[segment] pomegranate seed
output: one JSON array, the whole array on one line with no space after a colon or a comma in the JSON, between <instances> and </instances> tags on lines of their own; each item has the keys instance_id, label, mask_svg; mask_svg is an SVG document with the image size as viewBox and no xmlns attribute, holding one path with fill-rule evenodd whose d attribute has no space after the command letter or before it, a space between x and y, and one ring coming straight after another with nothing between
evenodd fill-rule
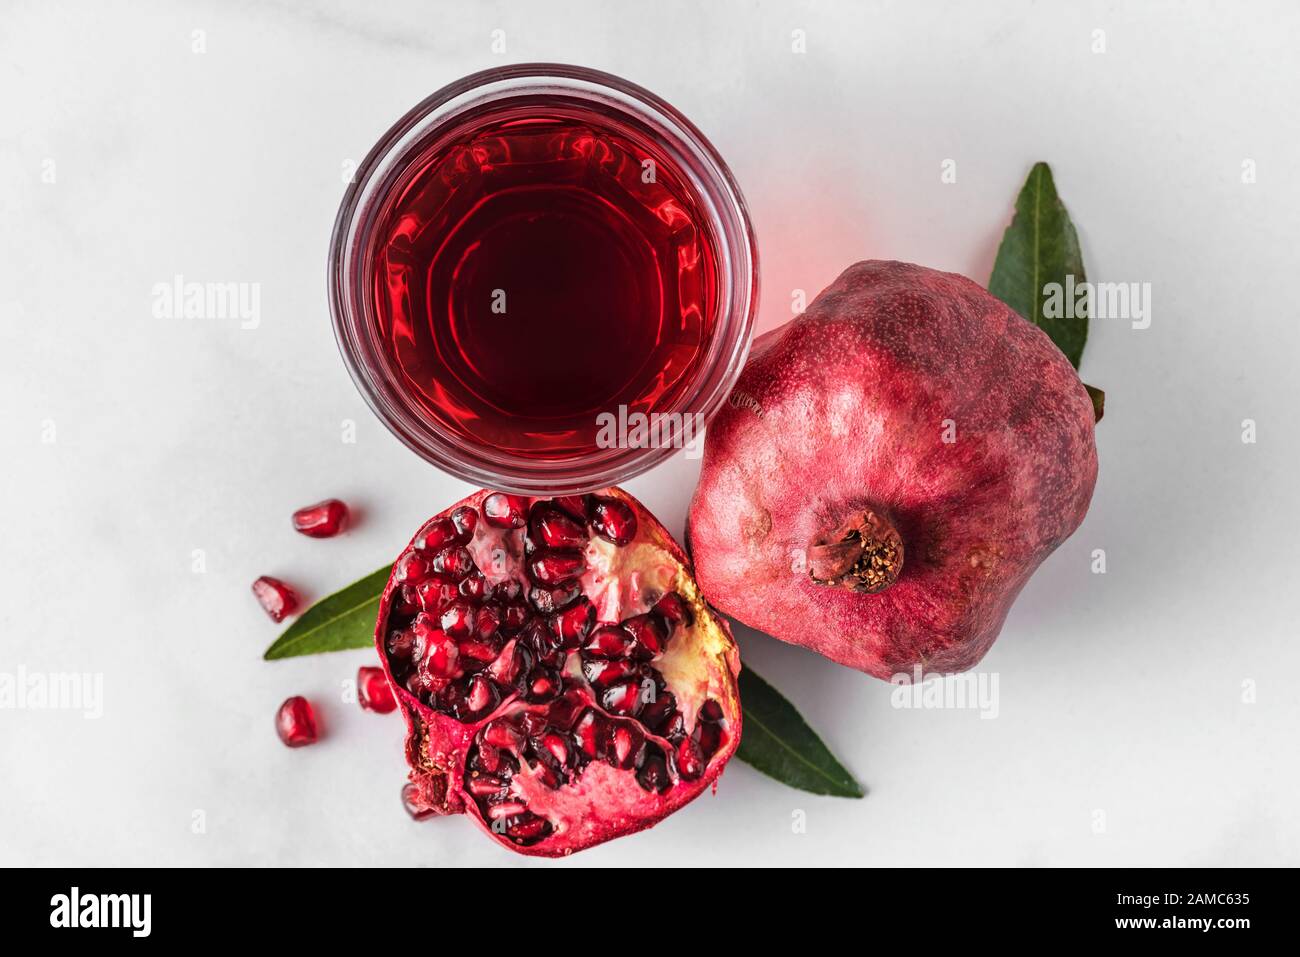
<instances>
[{"instance_id":1,"label":"pomegranate seed","mask_svg":"<svg viewBox=\"0 0 1300 957\"><path fill-rule=\"evenodd\" d=\"M481 600L485 597L487 590L487 582L481 572L477 569L459 583L460 594L473 599Z\"/></svg>"},{"instance_id":2,"label":"pomegranate seed","mask_svg":"<svg viewBox=\"0 0 1300 957\"><path fill-rule=\"evenodd\" d=\"M536 586L530 589L528 597L531 605L542 614L551 614L562 610L575 602L582 594L580 582L574 581L568 584L550 588Z\"/></svg>"},{"instance_id":3,"label":"pomegranate seed","mask_svg":"<svg viewBox=\"0 0 1300 957\"><path fill-rule=\"evenodd\" d=\"M437 551L430 560L429 567L433 573L458 581L468 575L476 569L472 557L467 549L462 546L448 545Z\"/></svg>"},{"instance_id":4,"label":"pomegranate seed","mask_svg":"<svg viewBox=\"0 0 1300 957\"><path fill-rule=\"evenodd\" d=\"M348 510L346 505L338 499L328 499L313 505L302 508L293 513L292 520L294 528L302 534L315 538L325 538L334 536L342 530L348 520Z\"/></svg>"},{"instance_id":5,"label":"pomegranate seed","mask_svg":"<svg viewBox=\"0 0 1300 957\"><path fill-rule=\"evenodd\" d=\"M664 691L651 703L644 708L640 718L643 724L653 732L660 733L662 727L670 716L676 709L676 700L672 692Z\"/></svg>"},{"instance_id":6,"label":"pomegranate seed","mask_svg":"<svg viewBox=\"0 0 1300 957\"><path fill-rule=\"evenodd\" d=\"M671 626L683 621L689 622L688 618L690 614L685 602L677 592L669 592L662 597L653 607L652 611L660 616Z\"/></svg>"},{"instance_id":7,"label":"pomegranate seed","mask_svg":"<svg viewBox=\"0 0 1300 957\"><path fill-rule=\"evenodd\" d=\"M552 631L559 640L562 647L570 649L578 648L590 633L595 621L595 609L588 599L584 598L570 608L550 617L548 623Z\"/></svg>"},{"instance_id":8,"label":"pomegranate seed","mask_svg":"<svg viewBox=\"0 0 1300 957\"><path fill-rule=\"evenodd\" d=\"M494 747L506 750L515 751L522 745L523 739L518 729L503 718L498 718L487 725L484 730L483 735L485 741Z\"/></svg>"},{"instance_id":9,"label":"pomegranate seed","mask_svg":"<svg viewBox=\"0 0 1300 957\"><path fill-rule=\"evenodd\" d=\"M679 711L674 710L660 727L659 732L660 736L675 742L686 736L684 719Z\"/></svg>"},{"instance_id":10,"label":"pomegranate seed","mask_svg":"<svg viewBox=\"0 0 1300 957\"><path fill-rule=\"evenodd\" d=\"M397 560L394 572L396 581L417 585L428 577L430 572L428 558L416 548L406 552Z\"/></svg>"},{"instance_id":11,"label":"pomegranate seed","mask_svg":"<svg viewBox=\"0 0 1300 957\"><path fill-rule=\"evenodd\" d=\"M449 519L444 518L434 520L425 525L412 543L413 548L423 551L430 551L435 550L447 544L455 542L457 538L457 530Z\"/></svg>"},{"instance_id":12,"label":"pomegranate seed","mask_svg":"<svg viewBox=\"0 0 1300 957\"><path fill-rule=\"evenodd\" d=\"M523 595L523 586L520 581L513 579L508 579L491 586L491 598L506 603L516 602Z\"/></svg>"},{"instance_id":13,"label":"pomegranate seed","mask_svg":"<svg viewBox=\"0 0 1300 957\"><path fill-rule=\"evenodd\" d=\"M574 551L550 551L537 553L530 561L528 567L531 578L544 585L560 585L580 576L586 567L582 553Z\"/></svg>"},{"instance_id":14,"label":"pomegranate seed","mask_svg":"<svg viewBox=\"0 0 1300 957\"><path fill-rule=\"evenodd\" d=\"M486 497L483 503L483 515L488 524L500 528L519 528L525 525L527 517L527 501L524 497L502 493L494 493Z\"/></svg>"},{"instance_id":15,"label":"pomegranate seed","mask_svg":"<svg viewBox=\"0 0 1300 957\"><path fill-rule=\"evenodd\" d=\"M491 604L478 608L475 624L475 632L480 639L487 640L495 636L499 628L502 611L499 607Z\"/></svg>"},{"instance_id":16,"label":"pomegranate seed","mask_svg":"<svg viewBox=\"0 0 1300 957\"><path fill-rule=\"evenodd\" d=\"M550 700L559 694L560 688L560 676L557 670L539 664L529 673L525 698L532 703L540 703Z\"/></svg>"},{"instance_id":17,"label":"pomegranate seed","mask_svg":"<svg viewBox=\"0 0 1300 957\"><path fill-rule=\"evenodd\" d=\"M641 760L646 738L636 724L629 722L617 722L610 728L608 755L614 765L624 769L630 769Z\"/></svg>"},{"instance_id":18,"label":"pomegranate seed","mask_svg":"<svg viewBox=\"0 0 1300 957\"><path fill-rule=\"evenodd\" d=\"M487 664L494 661L498 658L498 650L486 642L475 640L467 640L458 644L459 653L462 659L470 659Z\"/></svg>"},{"instance_id":19,"label":"pomegranate seed","mask_svg":"<svg viewBox=\"0 0 1300 957\"><path fill-rule=\"evenodd\" d=\"M562 736L555 732L551 732L544 735L540 740L541 748L552 755L561 766L567 766L570 756L568 744Z\"/></svg>"},{"instance_id":20,"label":"pomegranate seed","mask_svg":"<svg viewBox=\"0 0 1300 957\"><path fill-rule=\"evenodd\" d=\"M588 518L592 531L616 545L622 546L631 542L635 537L637 529L637 519L631 507L618 499L601 497L593 497L589 503Z\"/></svg>"},{"instance_id":21,"label":"pomegranate seed","mask_svg":"<svg viewBox=\"0 0 1300 957\"><path fill-rule=\"evenodd\" d=\"M553 499L553 504L563 510L571 517L585 524L587 513L587 500L585 496L561 496Z\"/></svg>"},{"instance_id":22,"label":"pomegranate seed","mask_svg":"<svg viewBox=\"0 0 1300 957\"><path fill-rule=\"evenodd\" d=\"M667 633L662 621L657 615L643 614L628 619L622 623L623 628L633 637L633 643L629 648L627 654L637 660L647 661L662 653L667 641Z\"/></svg>"},{"instance_id":23,"label":"pomegranate seed","mask_svg":"<svg viewBox=\"0 0 1300 957\"><path fill-rule=\"evenodd\" d=\"M386 641L386 647L389 657L404 662L417 661L422 658L426 647L423 635L412 628L407 630L396 630L390 633Z\"/></svg>"},{"instance_id":24,"label":"pomegranate seed","mask_svg":"<svg viewBox=\"0 0 1300 957\"><path fill-rule=\"evenodd\" d=\"M455 531L455 539L459 544L466 545L472 540L478 519L478 512L471 506L462 506L451 513L449 519Z\"/></svg>"},{"instance_id":25,"label":"pomegranate seed","mask_svg":"<svg viewBox=\"0 0 1300 957\"><path fill-rule=\"evenodd\" d=\"M458 639L468 636L474 628L477 608L467 600L462 598L450 603L444 610L440 618L440 626L446 634Z\"/></svg>"},{"instance_id":26,"label":"pomegranate seed","mask_svg":"<svg viewBox=\"0 0 1300 957\"><path fill-rule=\"evenodd\" d=\"M579 716L574 726L573 733L575 741L580 751L589 758L594 759L601 756L604 748L606 723L604 718L592 708L586 708Z\"/></svg>"},{"instance_id":27,"label":"pomegranate seed","mask_svg":"<svg viewBox=\"0 0 1300 957\"><path fill-rule=\"evenodd\" d=\"M512 685L520 673L529 663L524 660L524 652L518 646L515 640L508 643L500 654L487 670L490 676L503 685Z\"/></svg>"},{"instance_id":28,"label":"pomegranate seed","mask_svg":"<svg viewBox=\"0 0 1300 957\"><path fill-rule=\"evenodd\" d=\"M292 748L310 745L318 740L318 732L313 707L303 696L293 696L284 701L277 712L276 727L280 738L284 744Z\"/></svg>"},{"instance_id":29,"label":"pomegranate seed","mask_svg":"<svg viewBox=\"0 0 1300 957\"><path fill-rule=\"evenodd\" d=\"M625 657L633 647L633 637L619 625L606 624L599 626L593 630L582 646L583 656L596 658L611 659Z\"/></svg>"},{"instance_id":30,"label":"pomegranate seed","mask_svg":"<svg viewBox=\"0 0 1300 957\"><path fill-rule=\"evenodd\" d=\"M495 775L502 766L502 755L499 749L483 741L479 746L477 750L471 759L470 764L472 769Z\"/></svg>"},{"instance_id":31,"label":"pomegranate seed","mask_svg":"<svg viewBox=\"0 0 1300 957\"><path fill-rule=\"evenodd\" d=\"M360 667L357 674L358 702L363 709L385 714L393 711L397 704L391 688L382 669L378 667Z\"/></svg>"},{"instance_id":32,"label":"pomegranate seed","mask_svg":"<svg viewBox=\"0 0 1300 957\"><path fill-rule=\"evenodd\" d=\"M540 502L533 510L529 523L529 531L535 541L548 548L569 549L586 547L588 535L584 526L559 509Z\"/></svg>"},{"instance_id":33,"label":"pomegranate seed","mask_svg":"<svg viewBox=\"0 0 1300 957\"><path fill-rule=\"evenodd\" d=\"M262 576L255 580L251 586L253 594L271 619L278 623L295 611L299 603L296 593L282 581L268 576Z\"/></svg>"},{"instance_id":34,"label":"pomegranate seed","mask_svg":"<svg viewBox=\"0 0 1300 957\"><path fill-rule=\"evenodd\" d=\"M548 821L530 812L526 812L506 824L506 835L520 843L531 841L548 835L552 829Z\"/></svg>"},{"instance_id":35,"label":"pomegranate seed","mask_svg":"<svg viewBox=\"0 0 1300 957\"><path fill-rule=\"evenodd\" d=\"M497 820L522 814L526 812L527 808L525 804L519 801L512 800L492 805L488 807L488 815L490 819Z\"/></svg>"},{"instance_id":36,"label":"pomegranate seed","mask_svg":"<svg viewBox=\"0 0 1300 957\"><path fill-rule=\"evenodd\" d=\"M401 788L401 797L403 805L408 814L416 821L425 820L438 814L437 809L425 803L421 796L419 788L413 783L408 782Z\"/></svg>"},{"instance_id":37,"label":"pomegranate seed","mask_svg":"<svg viewBox=\"0 0 1300 957\"><path fill-rule=\"evenodd\" d=\"M637 670L636 666L624 659L605 660L599 659L591 659L584 662L582 666L584 675L589 683L597 690L603 690L612 686L613 684L635 678Z\"/></svg>"},{"instance_id":38,"label":"pomegranate seed","mask_svg":"<svg viewBox=\"0 0 1300 957\"><path fill-rule=\"evenodd\" d=\"M432 626L425 615L421 614L412 626L423 636L425 645L425 654L422 664L422 669L431 676L438 678L453 678L461 672L458 664L459 650L454 640L441 630Z\"/></svg>"},{"instance_id":39,"label":"pomegranate seed","mask_svg":"<svg viewBox=\"0 0 1300 957\"><path fill-rule=\"evenodd\" d=\"M547 714L540 712L530 712L523 714L521 721L521 727L524 733L530 737L540 736L548 728Z\"/></svg>"},{"instance_id":40,"label":"pomegranate seed","mask_svg":"<svg viewBox=\"0 0 1300 957\"><path fill-rule=\"evenodd\" d=\"M721 706L715 699L707 699L699 710L699 714L702 719L707 721L716 722L721 721L723 717L723 711Z\"/></svg>"},{"instance_id":41,"label":"pomegranate seed","mask_svg":"<svg viewBox=\"0 0 1300 957\"><path fill-rule=\"evenodd\" d=\"M482 675L475 675L470 681L467 696L467 702L468 710L471 714L480 715L485 713L495 705L498 699L498 693L490 681Z\"/></svg>"},{"instance_id":42,"label":"pomegranate seed","mask_svg":"<svg viewBox=\"0 0 1300 957\"><path fill-rule=\"evenodd\" d=\"M638 783L646 790L662 793L668 790L672 786L672 782L667 772L666 761L661 749L654 745L647 745L646 754L641 767L637 774Z\"/></svg>"},{"instance_id":43,"label":"pomegranate seed","mask_svg":"<svg viewBox=\"0 0 1300 957\"><path fill-rule=\"evenodd\" d=\"M721 740L721 730L720 725L706 721L702 721L697 724L691 737L695 739L700 751L705 758L711 758L718 750Z\"/></svg>"},{"instance_id":44,"label":"pomegranate seed","mask_svg":"<svg viewBox=\"0 0 1300 957\"><path fill-rule=\"evenodd\" d=\"M491 775L471 775L468 782L468 787L471 793L480 797L485 797L499 793L506 787L506 783L501 779Z\"/></svg>"},{"instance_id":45,"label":"pomegranate seed","mask_svg":"<svg viewBox=\"0 0 1300 957\"><path fill-rule=\"evenodd\" d=\"M439 615L459 594L457 587L450 583L436 579L430 579L414 587L420 609L432 615Z\"/></svg>"},{"instance_id":46,"label":"pomegranate seed","mask_svg":"<svg viewBox=\"0 0 1300 957\"><path fill-rule=\"evenodd\" d=\"M630 681L612 685L603 692L600 699L602 706L608 712L622 715L635 716L642 706L640 684L634 681Z\"/></svg>"},{"instance_id":47,"label":"pomegranate seed","mask_svg":"<svg viewBox=\"0 0 1300 957\"><path fill-rule=\"evenodd\" d=\"M690 738L683 738L678 745L676 752L676 762L679 774L682 779L689 781L697 780L703 773L705 766L705 761L698 744Z\"/></svg>"},{"instance_id":48,"label":"pomegranate seed","mask_svg":"<svg viewBox=\"0 0 1300 957\"><path fill-rule=\"evenodd\" d=\"M504 610L504 616L501 626L503 631L510 633L518 631L526 624L531 616L531 612L527 606L521 603L507 604Z\"/></svg>"}]
</instances>

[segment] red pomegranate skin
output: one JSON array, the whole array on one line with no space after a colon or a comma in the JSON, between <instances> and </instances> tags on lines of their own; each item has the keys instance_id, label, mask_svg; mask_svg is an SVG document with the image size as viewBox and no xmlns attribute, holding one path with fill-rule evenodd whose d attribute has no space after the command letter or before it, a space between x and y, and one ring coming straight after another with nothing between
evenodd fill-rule
<instances>
[{"instance_id":1,"label":"red pomegranate skin","mask_svg":"<svg viewBox=\"0 0 1300 957\"><path fill-rule=\"evenodd\" d=\"M663 671L690 728L699 728L709 707L721 710L720 741L693 778L679 778L674 770L671 786L658 793L637 783L637 769L618 770L602 759L590 762L573 780L554 790L539 786L530 771L517 772L531 811L546 817L553 829L539 842L517 842L494 830L470 791L467 764L485 727L504 716L546 711L558 704L526 704L512 694L482 717L462 721L434 707L398 678L385 638L393 615L399 614L402 587L396 567L379 603L375 644L407 725L406 756L412 771L401 795L407 811L416 819L465 813L491 840L520 854L560 858L608 840L646 829L712 788L741 741L742 719L737 682L741 661L727 622L707 606L695 583L688 557L651 513L621 488L608 488L587 498L623 503L635 512L636 528L624 545L601 544L594 532L584 554L593 561L581 578L584 596L598 608L593 623L616 622L653 608L680 619L683 607L689 623L679 623L664 655L653 661ZM480 490L433 517L417 532L402 556L418 549L430 527L465 508L491 519L474 523L470 551L481 560L497 546L508 552L503 571L484 559L479 566L492 582L520 574L522 519L532 505L543 501ZM636 596L654 585L653 596L668 595L657 607ZM577 692L588 706L596 707L595 693L584 685ZM563 680L577 685L573 657Z\"/></svg>"},{"instance_id":2,"label":"red pomegranate skin","mask_svg":"<svg viewBox=\"0 0 1300 957\"><path fill-rule=\"evenodd\" d=\"M714 606L757 629L883 679L921 667L925 673L957 672L975 666L992 645L1017 594L1040 563L1080 525L1089 506L1097 473L1093 405L1075 370L1049 337L978 285L963 277L901 262L869 261L850 266L800 317L758 339L730 400L708 429L699 484L688 517L697 581ZM873 595L813 580L808 570L808 550L865 509L888 518L902 542L903 561L894 582Z\"/></svg>"}]
</instances>

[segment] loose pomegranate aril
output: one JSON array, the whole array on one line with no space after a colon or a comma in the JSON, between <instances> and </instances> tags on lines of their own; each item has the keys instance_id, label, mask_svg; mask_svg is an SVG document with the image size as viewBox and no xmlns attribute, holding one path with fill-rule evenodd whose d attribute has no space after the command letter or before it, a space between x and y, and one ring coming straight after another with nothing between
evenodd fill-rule
<instances>
[{"instance_id":1,"label":"loose pomegranate aril","mask_svg":"<svg viewBox=\"0 0 1300 957\"><path fill-rule=\"evenodd\" d=\"M595 496L571 496L559 501L481 492L427 522L400 557L381 602L377 641L387 676L409 720L407 750L417 794L440 813L467 812L499 842L526 853L561 855L654 822L700 793L713 782L738 741L739 717L735 685L736 652L724 625L711 618L703 605L693 614L681 595L693 593L688 563L662 528L619 490ZM728 717L710 722L701 690L713 688ZM667 672L652 666L672 639L673 658ZM694 729L686 729L682 714L701 713ZM614 555L619 543L636 540L636 550ZM597 621L606 610L626 621Z\"/></svg>"},{"instance_id":2,"label":"loose pomegranate aril","mask_svg":"<svg viewBox=\"0 0 1300 957\"><path fill-rule=\"evenodd\" d=\"M633 637L619 625L606 624L595 627L581 647L584 657L610 659L626 657L632 649L634 642Z\"/></svg>"},{"instance_id":3,"label":"loose pomegranate aril","mask_svg":"<svg viewBox=\"0 0 1300 957\"><path fill-rule=\"evenodd\" d=\"M252 591L261 606L272 620L278 623L297 609L299 601L295 592L283 582L273 577L261 576L252 583Z\"/></svg>"},{"instance_id":4,"label":"loose pomegranate aril","mask_svg":"<svg viewBox=\"0 0 1300 957\"><path fill-rule=\"evenodd\" d=\"M346 504L337 499L328 499L314 505L302 508L293 513L292 522L295 530L310 537L319 538L331 537L343 530L348 518L348 510Z\"/></svg>"},{"instance_id":5,"label":"loose pomegranate aril","mask_svg":"<svg viewBox=\"0 0 1300 957\"><path fill-rule=\"evenodd\" d=\"M634 539L637 531L637 519L631 507L624 502L614 499L593 496L590 500L588 510L588 519L590 526L595 533L616 545L626 545Z\"/></svg>"},{"instance_id":6,"label":"loose pomegranate aril","mask_svg":"<svg viewBox=\"0 0 1300 957\"><path fill-rule=\"evenodd\" d=\"M544 551L536 554L529 563L528 570L533 579L543 585L554 586L568 582L582 574L586 566L582 553L575 551Z\"/></svg>"},{"instance_id":7,"label":"loose pomegranate aril","mask_svg":"<svg viewBox=\"0 0 1300 957\"><path fill-rule=\"evenodd\" d=\"M385 714L393 711L396 707L396 702L389 684L381 668L363 666L357 671L357 686L358 702L363 709Z\"/></svg>"},{"instance_id":8,"label":"loose pomegranate aril","mask_svg":"<svg viewBox=\"0 0 1300 957\"><path fill-rule=\"evenodd\" d=\"M284 701L277 712L276 723L277 733L284 744L293 748L309 745L318 740L318 730L313 708L306 698L299 696L293 696Z\"/></svg>"},{"instance_id":9,"label":"loose pomegranate aril","mask_svg":"<svg viewBox=\"0 0 1300 957\"><path fill-rule=\"evenodd\" d=\"M483 502L483 516L488 524L498 528L522 528L527 520L527 501L522 496L494 493L487 496Z\"/></svg>"}]
</instances>

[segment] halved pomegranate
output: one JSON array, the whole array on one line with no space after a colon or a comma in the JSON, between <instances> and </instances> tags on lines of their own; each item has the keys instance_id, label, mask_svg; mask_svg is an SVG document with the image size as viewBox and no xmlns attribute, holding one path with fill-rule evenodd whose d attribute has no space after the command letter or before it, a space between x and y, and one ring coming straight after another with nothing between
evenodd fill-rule
<instances>
[{"instance_id":1,"label":"halved pomegranate","mask_svg":"<svg viewBox=\"0 0 1300 957\"><path fill-rule=\"evenodd\" d=\"M402 798L414 815L466 813L496 841L528 855L561 856L652 825L711 786L740 743L739 654L726 623L712 614L697 590L688 560L663 527L634 499L618 488L593 495L540 500L482 490L428 521L396 561L379 609L375 642L408 724L407 755L412 770Z\"/></svg>"}]
</instances>

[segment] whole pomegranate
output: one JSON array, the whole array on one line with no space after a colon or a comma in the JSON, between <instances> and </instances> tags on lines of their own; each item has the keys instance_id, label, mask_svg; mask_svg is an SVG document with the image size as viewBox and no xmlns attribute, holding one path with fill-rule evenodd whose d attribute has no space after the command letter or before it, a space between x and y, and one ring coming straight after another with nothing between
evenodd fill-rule
<instances>
[{"instance_id":1,"label":"whole pomegranate","mask_svg":"<svg viewBox=\"0 0 1300 957\"><path fill-rule=\"evenodd\" d=\"M700 481L688 516L698 584L717 608L764 632L884 679L920 666L926 673L964 670L975 665L992 645L1018 592L1039 564L1080 525L1089 505L1097 473L1093 405L1075 371L1047 335L974 283L960 276L905 263L871 261L852 265L794 321L759 338L729 402L708 429Z\"/></svg>"},{"instance_id":2,"label":"whole pomegranate","mask_svg":"<svg viewBox=\"0 0 1300 957\"><path fill-rule=\"evenodd\" d=\"M408 725L407 755L412 770L402 798L413 817L464 812L499 843L526 854L560 856L650 826L709 788L740 743L739 655L726 623L712 614L699 594L687 559L662 526L633 498L617 488L591 495L539 500L482 490L428 521L396 561L378 612L376 644Z\"/></svg>"}]
</instances>

